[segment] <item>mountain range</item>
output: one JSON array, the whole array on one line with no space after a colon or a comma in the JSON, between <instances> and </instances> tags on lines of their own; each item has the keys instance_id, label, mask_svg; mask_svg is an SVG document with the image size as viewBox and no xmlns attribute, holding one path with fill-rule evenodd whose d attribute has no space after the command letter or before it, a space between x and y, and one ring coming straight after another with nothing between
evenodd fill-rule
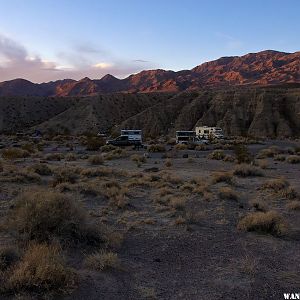
<instances>
[{"instance_id":1,"label":"mountain range","mask_svg":"<svg viewBox=\"0 0 300 300\"><path fill-rule=\"evenodd\" d=\"M84 96L119 92L124 93L174 92L189 91L197 90L205 88L220 88L234 86L267 86L287 84L295 84L300 86L300 52L288 53L270 50L254 53L250 53L243 56L239 56L223 57L216 60L204 63L190 70L175 71L156 69L158 70L146 70L123 79L119 79L109 74L99 79L84 78L78 81L70 79L61 80L38 84L24 79L16 79L0 83L0 96L57 96L62 97L69 96Z\"/></svg>"}]
</instances>

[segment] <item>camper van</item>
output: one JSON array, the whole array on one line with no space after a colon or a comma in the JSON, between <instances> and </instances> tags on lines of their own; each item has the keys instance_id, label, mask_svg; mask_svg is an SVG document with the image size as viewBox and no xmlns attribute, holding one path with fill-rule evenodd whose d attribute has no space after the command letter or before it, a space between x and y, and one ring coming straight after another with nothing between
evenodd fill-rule
<instances>
[{"instance_id":1,"label":"camper van","mask_svg":"<svg viewBox=\"0 0 300 300\"><path fill-rule=\"evenodd\" d=\"M223 131L221 128L217 127L200 126L195 128L196 136L200 137L201 138L210 138L223 139L224 137Z\"/></svg>"},{"instance_id":2,"label":"camper van","mask_svg":"<svg viewBox=\"0 0 300 300\"><path fill-rule=\"evenodd\" d=\"M194 131L176 131L176 144L207 144L208 142L207 140L203 139L200 138L196 136L196 132Z\"/></svg>"},{"instance_id":3,"label":"camper van","mask_svg":"<svg viewBox=\"0 0 300 300\"><path fill-rule=\"evenodd\" d=\"M107 141L106 144L110 145L119 146L128 146L132 145L137 146L141 146L142 144L142 131L140 130L121 130L121 134L119 137Z\"/></svg>"}]
</instances>

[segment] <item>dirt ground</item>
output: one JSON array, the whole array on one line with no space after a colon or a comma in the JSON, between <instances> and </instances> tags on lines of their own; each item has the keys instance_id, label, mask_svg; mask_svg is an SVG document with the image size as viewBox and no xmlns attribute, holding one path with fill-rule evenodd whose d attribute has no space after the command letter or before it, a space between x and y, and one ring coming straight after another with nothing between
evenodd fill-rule
<instances>
[{"instance_id":1,"label":"dirt ground","mask_svg":"<svg viewBox=\"0 0 300 300\"><path fill-rule=\"evenodd\" d=\"M233 172L238 164L234 161L227 161L207 158L214 151L212 146L205 150L176 150L170 146L166 146L167 152L149 153L145 149L137 151L129 148L120 156L107 159L103 151L104 162L93 166L88 157L99 155L100 151L89 151L79 145L71 150L62 142L50 141L41 149L32 151L29 157L10 160L2 158L3 170L0 174L0 218L4 221L16 198L25 191L35 189L54 190L75 198L88 210L90 218L123 234L123 243L114 249L118 256L121 266L103 271L92 270L84 265L84 257L95 250L76 247L65 248L63 252L69 265L77 272L78 280L75 288L65 295L46 296L55 299L212 299L283 299L283 293L300 292L300 226L299 209L290 209L288 204L300 202L300 164L276 160L272 156L254 160L263 176L236 176ZM259 211L253 204L253 199L262 202L265 210L279 213L287 227L285 233L279 236L266 232L247 231L238 229L238 222L247 215ZM63 170L72 170L77 176L73 183L63 182L53 186L53 175L40 175L38 180L24 176L31 166L37 164L48 164L55 174ZM299 147L299 143L288 141L269 141L264 143L245 145L254 157L262 150L274 146L281 149L285 158L290 155L288 148ZM296 196L290 197L283 193L262 187L267 182L274 179L285 180ZM0 246L14 245L15 241L8 231L0 231ZM112 181L122 198L114 198L104 190ZM41 295L33 295L27 291L16 293L20 299L42 299ZM230 174L230 182L214 180L216 172ZM47 159L47 154L62 153L65 157L58 160ZM234 196L223 197L221 191L225 188L230 189ZM15 142L3 137L2 142L6 148ZM233 149L224 149L224 154L234 157ZM0 299L14 299L15 295L3 294ZM73 153L76 160L66 160L67 153ZM106 169L106 175L97 175L97 169ZM135 154L144 161L138 163L132 160Z\"/></svg>"}]
</instances>

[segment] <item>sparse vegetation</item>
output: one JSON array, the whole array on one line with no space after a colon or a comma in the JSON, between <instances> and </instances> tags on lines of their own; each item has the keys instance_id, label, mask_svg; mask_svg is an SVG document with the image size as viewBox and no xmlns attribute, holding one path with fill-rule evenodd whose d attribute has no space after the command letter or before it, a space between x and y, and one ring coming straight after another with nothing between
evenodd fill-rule
<instances>
[{"instance_id":1,"label":"sparse vegetation","mask_svg":"<svg viewBox=\"0 0 300 300\"><path fill-rule=\"evenodd\" d=\"M259 168L252 165L244 164L239 164L241 165L237 165L234 169L233 174L237 176L243 177L256 176L264 176L263 172Z\"/></svg>"},{"instance_id":2,"label":"sparse vegetation","mask_svg":"<svg viewBox=\"0 0 300 300\"><path fill-rule=\"evenodd\" d=\"M103 159L102 155L92 155L94 156L90 156L89 159L88 158L90 164L95 165L100 165L104 163L104 159Z\"/></svg>"},{"instance_id":3,"label":"sparse vegetation","mask_svg":"<svg viewBox=\"0 0 300 300\"><path fill-rule=\"evenodd\" d=\"M239 164L244 163L249 163L253 160L252 156L248 150L248 149L245 145L241 144L238 144L234 146L234 151L235 157L236 159Z\"/></svg>"},{"instance_id":4,"label":"sparse vegetation","mask_svg":"<svg viewBox=\"0 0 300 300\"><path fill-rule=\"evenodd\" d=\"M223 150L215 150L209 154L208 157L210 159L219 160L223 160L225 158L225 154Z\"/></svg>"},{"instance_id":5,"label":"sparse vegetation","mask_svg":"<svg viewBox=\"0 0 300 300\"><path fill-rule=\"evenodd\" d=\"M234 180L233 176L231 172L227 172L223 171L225 172L214 172L212 175L212 181L215 185L215 183L224 182L230 184L234 184Z\"/></svg>"},{"instance_id":6,"label":"sparse vegetation","mask_svg":"<svg viewBox=\"0 0 300 300\"><path fill-rule=\"evenodd\" d=\"M254 231L264 233L268 233L277 236L279 236L285 233L287 229L286 225L282 218L277 212L273 211L268 211L270 212L259 212L251 213L246 216L239 221L238 225L238 229L245 231Z\"/></svg>"},{"instance_id":7,"label":"sparse vegetation","mask_svg":"<svg viewBox=\"0 0 300 300\"><path fill-rule=\"evenodd\" d=\"M232 200L236 200L238 199L238 195L237 194L232 188L228 187L221 187L218 194L221 199Z\"/></svg>"},{"instance_id":8,"label":"sparse vegetation","mask_svg":"<svg viewBox=\"0 0 300 300\"><path fill-rule=\"evenodd\" d=\"M286 160L288 163L293 164L299 164L300 162L300 156L298 155L291 155L287 157Z\"/></svg>"},{"instance_id":9,"label":"sparse vegetation","mask_svg":"<svg viewBox=\"0 0 300 300\"><path fill-rule=\"evenodd\" d=\"M30 155L31 154L27 151L20 148L7 148L2 151L2 156L3 158L8 160L12 160L29 157Z\"/></svg>"},{"instance_id":10,"label":"sparse vegetation","mask_svg":"<svg viewBox=\"0 0 300 300\"><path fill-rule=\"evenodd\" d=\"M166 150L164 145L160 144L153 144L149 146L148 149L149 152L165 152Z\"/></svg>"},{"instance_id":11,"label":"sparse vegetation","mask_svg":"<svg viewBox=\"0 0 300 300\"><path fill-rule=\"evenodd\" d=\"M110 269L119 269L121 265L120 261L117 254L109 251L105 251L104 250L97 252L87 256L85 260L85 266L91 269L93 269L99 271L104 271Z\"/></svg>"}]
</instances>

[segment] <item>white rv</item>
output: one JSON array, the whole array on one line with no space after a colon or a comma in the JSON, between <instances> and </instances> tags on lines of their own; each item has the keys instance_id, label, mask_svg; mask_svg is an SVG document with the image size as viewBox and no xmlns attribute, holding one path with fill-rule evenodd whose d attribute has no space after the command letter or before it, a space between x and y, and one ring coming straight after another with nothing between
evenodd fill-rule
<instances>
[{"instance_id":1,"label":"white rv","mask_svg":"<svg viewBox=\"0 0 300 300\"><path fill-rule=\"evenodd\" d=\"M208 142L207 140L199 138L200 137L196 136L196 132L194 131L176 131L176 144L187 144L191 143L196 144L207 144Z\"/></svg>"},{"instance_id":2,"label":"white rv","mask_svg":"<svg viewBox=\"0 0 300 300\"><path fill-rule=\"evenodd\" d=\"M200 127L196 127L195 130L197 136L203 138L208 138L212 137L213 138L220 139L224 138L223 130L221 128L217 127L199 126Z\"/></svg>"}]
</instances>

